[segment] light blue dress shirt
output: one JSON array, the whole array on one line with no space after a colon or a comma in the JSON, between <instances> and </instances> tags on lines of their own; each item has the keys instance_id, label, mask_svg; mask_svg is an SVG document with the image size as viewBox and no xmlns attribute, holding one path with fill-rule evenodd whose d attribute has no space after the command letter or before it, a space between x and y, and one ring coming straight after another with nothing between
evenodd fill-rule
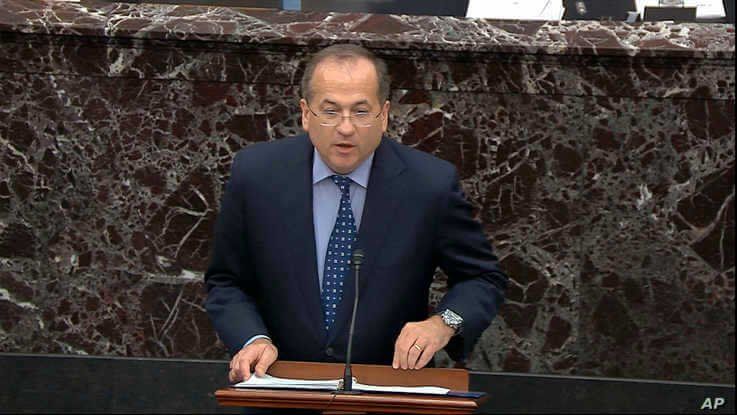
<instances>
[{"instance_id":1,"label":"light blue dress shirt","mask_svg":"<svg viewBox=\"0 0 737 415\"><path fill-rule=\"evenodd\" d=\"M329 177L336 174L322 159L315 149L312 174L313 192L313 218L319 286L322 290L324 266L328 243L337 217L341 194L340 190ZM353 171L347 175L352 181L350 185L350 196L356 230L360 231L361 218L362 216L374 153L365 160Z\"/></svg>"},{"instance_id":2,"label":"light blue dress shirt","mask_svg":"<svg viewBox=\"0 0 737 415\"><path fill-rule=\"evenodd\" d=\"M329 177L336 174L322 159L317 150L313 148L313 164L312 175L313 197L313 218L316 252L316 256L319 284L321 291L324 271L324 266L328 242L337 218L341 194L340 190ZM374 154L374 152L353 171L346 176L352 179L350 186L350 198L357 232L359 231ZM264 334L251 337L245 344L244 347L261 338L270 338Z\"/></svg>"}]
</instances>

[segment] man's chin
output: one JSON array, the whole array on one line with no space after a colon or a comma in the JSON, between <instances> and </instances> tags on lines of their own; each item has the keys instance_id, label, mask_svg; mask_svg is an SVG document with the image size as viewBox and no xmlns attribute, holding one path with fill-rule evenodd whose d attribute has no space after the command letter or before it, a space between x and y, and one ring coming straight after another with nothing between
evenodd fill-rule
<instances>
[{"instance_id":1,"label":"man's chin","mask_svg":"<svg viewBox=\"0 0 737 415\"><path fill-rule=\"evenodd\" d=\"M355 171L355 167L351 166L352 167L338 167L334 169L335 173L342 174L340 175L345 175L350 174L354 169Z\"/></svg>"},{"instance_id":2,"label":"man's chin","mask_svg":"<svg viewBox=\"0 0 737 415\"><path fill-rule=\"evenodd\" d=\"M352 157L349 159L340 157L338 158L333 158L331 161L331 169L337 173L342 174L347 174L353 171L358 165L358 160Z\"/></svg>"}]
</instances>

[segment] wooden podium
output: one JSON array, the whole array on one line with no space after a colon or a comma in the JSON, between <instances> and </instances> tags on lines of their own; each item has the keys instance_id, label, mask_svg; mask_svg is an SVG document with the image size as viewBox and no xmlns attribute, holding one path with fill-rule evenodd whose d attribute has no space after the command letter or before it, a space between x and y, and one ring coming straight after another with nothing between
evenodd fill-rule
<instances>
[{"instance_id":1,"label":"wooden podium","mask_svg":"<svg viewBox=\"0 0 737 415\"><path fill-rule=\"evenodd\" d=\"M414 394L365 393L359 394L342 394L330 391L316 391L273 389L248 389L224 388L216 391L215 396L220 405L244 407L312 409L321 411L326 414L333 413L373 413L456 414L466 414L474 412L483 398L478 399ZM396 370L388 366L352 364L352 374L360 383L387 386L440 386L456 391L468 391L469 379L467 370L457 369L427 368L419 370ZM317 380L342 379L344 364L278 361L271 366L268 373L278 377Z\"/></svg>"}]
</instances>

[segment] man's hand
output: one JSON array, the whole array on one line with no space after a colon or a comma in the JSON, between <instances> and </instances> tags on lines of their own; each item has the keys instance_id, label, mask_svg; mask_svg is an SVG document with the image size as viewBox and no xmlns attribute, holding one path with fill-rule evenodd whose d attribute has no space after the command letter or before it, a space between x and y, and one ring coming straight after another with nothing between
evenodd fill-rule
<instances>
[{"instance_id":1,"label":"man's hand","mask_svg":"<svg viewBox=\"0 0 737 415\"><path fill-rule=\"evenodd\" d=\"M431 360L436 352L445 347L455 333L454 329L446 325L440 316L435 315L423 321L407 323L403 328L395 344L395 351L392 366L396 369L400 368L405 369L421 369Z\"/></svg>"},{"instance_id":2,"label":"man's hand","mask_svg":"<svg viewBox=\"0 0 737 415\"><path fill-rule=\"evenodd\" d=\"M229 381L233 383L249 379L252 373L252 368L259 377L264 376L269 367L277 360L278 354L277 349L270 340L261 338L254 341L250 344L239 351L233 358L230 363Z\"/></svg>"}]
</instances>

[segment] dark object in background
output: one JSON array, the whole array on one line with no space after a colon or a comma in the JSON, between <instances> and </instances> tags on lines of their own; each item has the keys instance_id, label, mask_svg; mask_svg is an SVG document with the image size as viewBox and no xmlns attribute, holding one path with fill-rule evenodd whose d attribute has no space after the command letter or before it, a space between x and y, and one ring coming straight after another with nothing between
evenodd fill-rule
<instances>
[{"instance_id":1,"label":"dark object in background","mask_svg":"<svg viewBox=\"0 0 737 415\"><path fill-rule=\"evenodd\" d=\"M696 22L696 7L650 7L646 6L644 10L644 21L664 21L687 22Z\"/></svg>"},{"instance_id":2,"label":"dark object in background","mask_svg":"<svg viewBox=\"0 0 737 415\"><path fill-rule=\"evenodd\" d=\"M726 22L734 24L735 22L735 0L724 0L723 2L725 10L726 18Z\"/></svg>"},{"instance_id":3,"label":"dark object in background","mask_svg":"<svg viewBox=\"0 0 737 415\"><path fill-rule=\"evenodd\" d=\"M469 0L453 0L449 1L435 0L301 0L302 11L324 11L347 12L359 12L389 14L399 14L445 16L452 16L465 17L468 8Z\"/></svg>"},{"instance_id":4,"label":"dark object in background","mask_svg":"<svg viewBox=\"0 0 737 415\"><path fill-rule=\"evenodd\" d=\"M625 21L628 16L628 12L638 10L634 0L564 0L565 10L563 20L604 20Z\"/></svg>"}]
</instances>

